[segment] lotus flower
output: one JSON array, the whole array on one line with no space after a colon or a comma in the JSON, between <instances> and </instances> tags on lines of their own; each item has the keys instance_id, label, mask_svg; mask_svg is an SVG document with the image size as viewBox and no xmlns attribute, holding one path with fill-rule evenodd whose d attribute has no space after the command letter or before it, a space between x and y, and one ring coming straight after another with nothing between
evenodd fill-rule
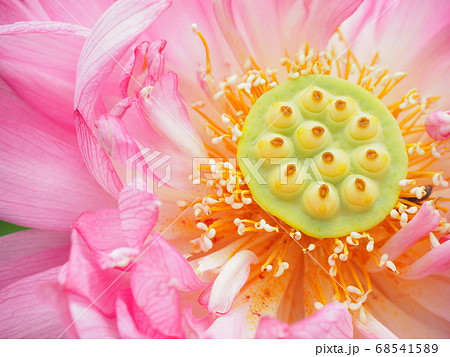
<instances>
[{"instance_id":1,"label":"lotus flower","mask_svg":"<svg viewBox=\"0 0 450 357\"><path fill-rule=\"evenodd\" d=\"M0 337L158 338L297 338L404 337L448 338L450 329L449 291L450 248L448 214L448 113L450 3L446 0L424 1L344 0L337 2L318 0L267 1L262 7L251 1L220 0L212 1L119 0L73 1L62 0L33 2L1 1L0 51L1 97L1 152L0 219L32 229L1 237ZM408 172L396 205L382 222L363 232L352 232L348 236L316 240L267 213L256 201L241 174L240 166L233 161L247 115L263 94L285 82L313 74L339 77L358 85L380 99L397 120L409 155ZM210 175L206 181L191 171L194 158L205 158Z\"/></svg>"}]
</instances>

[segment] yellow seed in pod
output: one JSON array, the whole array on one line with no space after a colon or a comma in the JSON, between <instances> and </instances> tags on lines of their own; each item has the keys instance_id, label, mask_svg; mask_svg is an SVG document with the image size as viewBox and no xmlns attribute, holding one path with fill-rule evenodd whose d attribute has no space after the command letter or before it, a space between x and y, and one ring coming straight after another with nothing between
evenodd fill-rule
<instances>
[{"instance_id":1,"label":"yellow seed in pod","mask_svg":"<svg viewBox=\"0 0 450 357\"><path fill-rule=\"evenodd\" d=\"M354 206L360 207L368 207L375 201L378 196L378 191L374 183L370 179L359 176L353 176L346 181L344 185L344 192L345 198L347 202Z\"/></svg>"},{"instance_id":2,"label":"yellow seed in pod","mask_svg":"<svg viewBox=\"0 0 450 357\"><path fill-rule=\"evenodd\" d=\"M378 120L374 117L370 116L358 115L353 118L350 122L348 128L349 133L352 138L358 140L365 140L370 139L376 136L379 129L379 125Z\"/></svg>"},{"instance_id":3,"label":"yellow seed in pod","mask_svg":"<svg viewBox=\"0 0 450 357\"><path fill-rule=\"evenodd\" d=\"M338 122L343 122L355 113L356 109L356 104L354 100L350 98L337 98L330 103L329 108L329 114L332 120Z\"/></svg>"},{"instance_id":4,"label":"yellow seed in pod","mask_svg":"<svg viewBox=\"0 0 450 357\"><path fill-rule=\"evenodd\" d=\"M328 104L330 99L329 94L325 91L317 87L312 86L301 92L300 101L305 108L310 112L317 113L323 111Z\"/></svg>"}]
</instances>

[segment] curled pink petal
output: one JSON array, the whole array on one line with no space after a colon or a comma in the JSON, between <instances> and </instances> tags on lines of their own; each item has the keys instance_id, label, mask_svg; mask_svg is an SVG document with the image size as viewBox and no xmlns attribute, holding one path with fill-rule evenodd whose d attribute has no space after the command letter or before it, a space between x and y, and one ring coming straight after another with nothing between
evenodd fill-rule
<instances>
[{"instance_id":1,"label":"curled pink petal","mask_svg":"<svg viewBox=\"0 0 450 357\"><path fill-rule=\"evenodd\" d=\"M390 260L395 259L408 249L415 243L424 236L428 234L438 227L441 220L441 217L438 211L436 210L432 201L427 201L422 204L420 209L411 221L409 222L389 239L387 243L380 248L379 253L383 254L387 253ZM367 268L370 271L376 271L380 269L372 262L369 262Z\"/></svg>"},{"instance_id":2,"label":"curled pink petal","mask_svg":"<svg viewBox=\"0 0 450 357\"><path fill-rule=\"evenodd\" d=\"M438 141L444 140L450 137L450 111L445 112L443 111L435 111L428 116L425 123L425 127L427 132L429 136L435 140L440 140Z\"/></svg>"},{"instance_id":3,"label":"curled pink petal","mask_svg":"<svg viewBox=\"0 0 450 357\"><path fill-rule=\"evenodd\" d=\"M352 318L346 307L342 304L338 303L327 304L317 312L305 319L291 325L285 323L273 318L263 317L259 325L256 338L329 338L333 339L344 338L353 338L353 332Z\"/></svg>"},{"instance_id":4,"label":"curled pink petal","mask_svg":"<svg viewBox=\"0 0 450 357\"><path fill-rule=\"evenodd\" d=\"M224 266L218 276L215 280L212 287L208 307L209 313L218 314L225 314L229 311L236 296L247 280L250 272L250 265L257 261L257 257L252 251L246 250L242 250L235 254Z\"/></svg>"},{"instance_id":5,"label":"curled pink petal","mask_svg":"<svg viewBox=\"0 0 450 357\"><path fill-rule=\"evenodd\" d=\"M165 40L159 40L150 44L145 41L135 48L132 58L129 61L124 67L120 80L120 87L123 97L132 96L137 96L141 88L146 86L155 84L163 74L165 61L162 52L166 44Z\"/></svg>"},{"instance_id":6,"label":"curled pink petal","mask_svg":"<svg viewBox=\"0 0 450 357\"><path fill-rule=\"evenodd\" d=\"M412 264L403 269L402 272L401 277L407 279L421 279L429 275L434 274L438 274L444 272L450 268L450 241L446 241L425 254L425 255L417 260Z\"/></svg>"}]
</instances>

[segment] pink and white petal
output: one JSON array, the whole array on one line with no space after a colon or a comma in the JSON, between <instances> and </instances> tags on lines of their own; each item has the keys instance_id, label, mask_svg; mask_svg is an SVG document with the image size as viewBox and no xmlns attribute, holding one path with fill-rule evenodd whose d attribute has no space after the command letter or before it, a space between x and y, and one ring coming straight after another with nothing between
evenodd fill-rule
<instances>
[{"instance_id":1,"label":"pink and white petal","mask_svg":"<svg viewBox=\"0 0 450 357\"><path fill-rule=\"evenodd\" d=\"M154 226L158 217L159 207L161 203L157 197L129 186L125 186L120 194L118 203L119 205L122 233L129 246L133 248L142 248L147 238Z\"/></svg>"},{"instance_id":2,"label":"pink and white petal","mask_svg":"<svg viewBox=\"0 0 450 357\"><path fill-rule=\"evenodd\" d=\"M176 74L172 72L168 72L161 77L154 87L149 87L143 88L140 92L140 100L143 110L152 127L169 141L175 143L191 157L205 157L205 150L191 122L186 108L181 100L178 90L178 79Z\"/></svg>"},{"instance_id":3,"label":"pink and white petal","mask_svg":"<svg viewBox=\"0 0 450 357\"><path fill-rule=\"evenodd\" d=\"M60 267L55 267L31 276L19 280L0 291L0 338L55 338L61 333L63 329L58 318L57 314L53 308L44 304L38 298L38 290L41 285L57 279Z\"/></svg>"},{"instance_id":4,"label":"pink and white petal","mask_svg":"<svg viewBox=\"0 0 450 357\"><path fill-rule=\"evenodd\" d=\"M431 232L438 227L441 217L438 211L436 210L432 201L425 201L422 205L418 212L410 222L409 222L389 239L387 243L382 246L379 251L380 254L388 254L390 261L395 259L407 250L420 239ZM371 271L376 271L380 269L371 261L368 265L368 269Z\"/></svg>"},{"instance_id":5,"label":"pink and white petal","mask_svg":"<svg viewBox=\"0 0 450 357\"><path fill-rule=\"evenodd\" d=\"M134 139L130 136L121 119L113 115L101 115L97 123L97 135L99 143L108 155L123 165L125 165L128 159L137 153L139 150L138 146Z\"/></svg>"},{"instance_id":6,"label":"pink and white petal","mask_svg":"<svg viewBox=\"0 0 450 357\"><path fill-rule=\"evenodd\" d=\"M332 339L353 338L353 332L352 318L346 307L339 303L331 303L323 307L312 315L296 323L289 325L273 318L265 317L260 321L256 338L293 338Z\"/></svg>"},{"instance_id":7,"label":"pink and white petal","mask_svg":"<svg viewBox=\"0 0 450 357\"><path fill-rule=\"evenodd\" d=\"M218 317L208 328L201 337L204 338L219 338L226 339L249 338L253 338L255 333L255 328L253 323L248 320L248 306L240 306L235 308L234 308L227 314Z\"/></svg>"},{"instance_id":8,"label":"pink and white petal","mask_svg":"<svg viewBox=\"0 0 450 357\"><path fill-rule=\"evenodd\" d=\"M75 84L75 73L79 55L88 34L77 25L47 22L22 22L0 27L0 70L2 79L25 101L32 107L50 119L69 132L73 132L74 126L72 117L73 107L73 99Z\"/></svg>"},{"instance_id":9,"label":"pink and white petal","mask_svg":"<svg viewBox=\"0 0 450 357\"><path fill-rule=\"evenodd\" d=\"M60 281L66 291L76 294L83 297L92 302L95 307L103 314L110 318L115 317L115 301L117 297L117 293L129 284L129 278L128 274L115 269L102 270L96 261L92 252L83 240L78 231L74 229L72 233L72 245L70 255L70 259L65 268L60 276Z\"/></svg>"},{"instance_id":10,"label":"pink and white petal","mask_svg":"<svg viewBox=\"0 0 450 357\"><path fill-rule=\"evenodd\" d=\"M142 0L121 0L113 4L101 17L96 24L84 46L78 63L75 96L75 105L91 128L95 120L103 110L99 102L102 91L102 84L105 85L105 80L117 64L116 60L120 60L129 48L138 38L145 29L169 6L169 2L161 0L146 1Z\"/></svg>"},{"instance_id":11,"label":"pink and white petal","mask_svg":"<svg viewBox=\"0 0 450 357\"><path fill-rule=\"evenodd\" d=\"M410 265L405 268L403 268L400 277L407 279L420 279L428 276L432 274L437 274L442 273L450 269L450 241L448 240L438 246L434 248L423 256Z\"/></svg>"},{"instance_id":12,"label":"pink and white petal","mask_svg":"<svg viewBox=\"0 0 450 357\"><path fill-rule=\"evenodd\" d=\"M114 206L114 201L96 183L87 171L77 149L36 129L15 123L0 122L2 133L0 140L0 149L1 174L0 197L1 219L24 226L53 230L68 231L81 212L91 209Z\"/></svg>"},{"instance_id":13,"label":"pink and white petal","mask_svg":"<svg viewBox=\"0 0 450 357\"><path fill-rule=\"evenodd\" d=\"M80 113L76 110L74 113L74 117L76 122L77 136L80 150L88 169L100 185L109 193L114 197L118 197L123 185L110 159L103 149L99 144L97 139Z\"/></svg>"},{"instance_id":14,"label":"pink and white petal","mask_svg":"<svg viewBox=\"0 0 450 357\"><path fill-rule=\"evenodd\" d=\"M257 262L257 256L252 251L246 250L242 250L235 254L223 267L221 271L213 283L208 304L208 309L211 314L226 314L230 309L237 295L243 286L247 281L250 271L250 265Z\"/></svg>"},{"instance_id":15,"label":"pink and white petal","mask_svg":"<svg viewBox=\"0 0 450 357\"><path fill-rule=\"evenodd\" d=\"M145 41L135 48L132 56L128 62L124 67L120 80L119 86L123 97L137 97L142 87L149 85L154 85L159 79L163 75L165 62L162 52L166 44L166 40L159 40L151 43L151 44Z\"/></svg>"}]
</instances>

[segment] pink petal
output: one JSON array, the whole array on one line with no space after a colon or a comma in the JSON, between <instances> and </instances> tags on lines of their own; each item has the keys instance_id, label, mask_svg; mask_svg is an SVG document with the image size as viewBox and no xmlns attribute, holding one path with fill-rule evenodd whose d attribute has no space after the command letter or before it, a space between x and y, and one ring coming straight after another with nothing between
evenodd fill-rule
<instances>
[{"instance_id":1,"label":"pink petal","mask_svg":"<svg viewBox=\"0 0 450 357\"><path fill-rule=\"evenodd\" d=\"M420 239L431 232L438 227L441 217L438 211L434 207L432 201L427 201L422 204L420 209L413 219L409 222L389 239L389 241L380 248L379 253L382 254L387 253L390 260L393 260L399 256L407 250ZM375 271L379 269L371 262L368 266L369 271Z\"/></svg>"},{"instance_id":2,"label":"pink petal","mask_svg":"<svg viewBox=\"0 0 450 357\"><path fill-rule=\"evenodd\" d=\"M247 1L219 0L216 5L216 13L223 32L232 47L237 44L238 49L237 56L242 52L242 38L246 39L247 53L255 58L258 64L264 68L268 66L276 67L286 51L291 55L295 54L303 43L308 42L310 46L319 49L324 49L329 39L339 25L358 8L363 0L348 0L336 2L321 0L312 1L308 0L301 2L273 0L265 2L264 6L256 7L251 0Z\"/></svg>"},{"instance_id":3,"label":"pink petal","mask_svg":"<svg viewBox=\"0 0 450 357\"><path fill-rule=\"evenodd\" d=\"M24 0L20 1L0 0L0 6L2 9L0 16L0 24L12 23L22 21L31 21L35 20L44 21L54 21L78 24L89 27L93 26L98 18L115 0L97 0L94 2L89 2L89 11L86 11L86 4L82 1L60 0L57 1L53 0Z\"/></svg>"},{"instance_id":4,"label":"pink petal","mask_svg":"<svg viewBox=\"0 0 450 357\"><path fill-rule=\"evenodd\" d=\"M66 328L73 324L69 329L79 338L89 339L92 338L99 339L103 338L107 339L118 338L119 334L117 328L115 319L105 315L94 306L91 306L89 301L75 294L65 293L65 297L69 314L66 318L66 324L62 325Z\"/></svg>"},{"instance_id":5,"label":"pink petal","mask_svg":"<svg viewBox=\"0 0 450 357\"><path fill-rule=\"evenodd\" d=\"M58 1L52 0L39 0L43 8L51 20L70 23L74 23L80 26L92 27L100 16L106 11L109 6L113 4L115 0L101 0L91 1L87 3L83 1L59 0ZM30 0L26 1L30 3Z\"/></svg>"},{"instance_id":6,"label":"pink petal","mask_svg":"<svg viewBox=\"0 0 450 357\"><path fill-rule=\"evenodd\" d=\"M102 256L102 253L109 253L117 248L126 247L127 243L123 236L121 230L120 213L118 209L108 209L106 210L92 211L84 212L74 224L73 226L83 240L87 245L94 255L98 257Z\"/></svg>"},{"instance_id":7,"label":"pink petal","mask_svg":"<svg viewBox=\"0 0 450 357\"><path fill-rule=\"evenodd\" d=\"M416 280L408 280L400 279L386 270L375 274L371 274L373 290L366 302L367 311L388 329L381 338L385 338L389 330L393 332L400 338L449 338L449 311L448 298L450 286L449 277L439 276L430 276L424 279Z\"/></svg>"},{"instance_id":8,"label":"pink petal","mask_svg":"<svg viewBox=\"0 0 450 357\"><path fill-rule=\"evenodd\" d=\"M77 149L48 135L27 126L2 122L0 126L2 131L0 142L1 181L0 194L1 219L25 226L54 230L69 230L73 221L78 217L81 212L91 209L112 206L114 202L95 182L87 171Z\"/></svg>"},{"instance_id":9,"label":"pink petal","mask_svg":"<svg viewBox=\"0 0 450 357\"><path fill-rule=\"evenodd\" d=\"M394 74L397 70L409 73L396 90L397 95L417 86L421 93L434 93L438 95L444 92L444 98L440 101L446 106L450 105L450 97L445 96L448 79L448 52L450 41L449 31L450 19L448 15L450 10L450 3L445 0L434 0L424 4L421 0L401 1L379 0L375 1L366 1L343 26L344 35L350 43L358 37L352 49L361 62L370 62L375 52L379 51L382 66L390 69ZM417 11L418 7L422 11Z\"/></svg>"},{"instance_id":10,"label":"pink petal","mask_svg":"<svg viewBox=\"0 0 450 357\"><path fill-rule=\"evenodd\" d=\"M139 150L138 146L133 138L128 133L122 121L118 117L111 115L101 115L97 124L98 129L97 134L99 142L102 147L108 155L122 164L125 165L128 159L137 153Z\"/></svg>"},{"instance_id":11,"label":"pink petal","mask_svg":"<svg viewBox=\"0 0 450 357\"><path fill-rule=\"evenodd\" d=\"M240 307L232 309L229 313L218 317L209 327L204 333L202 337L205 338L226 338L230 339L245 338L252 338L254 334L251 324L247 320L246 316L248 312L245 307L240 306Z\"/></svg>"},{"instance_id":12,"label":"pink petal","mask_svg":"<svg viewBox=\"0 0 450 357\"><path fill-rule=\"evenodd\" d=\"M58 123L43 115L39 110L32 107L24 99L20 98L16 92L0 77L0 97L4 99L0 103L1 120L7 122L14 123L20 123L34 128L61 140L73 146L77 145L76 135L75 130L69 131L64 128Z\"/></svg>"},{"instance_id":13,"label":"pink petal","mask_svg":"<svg viewBox=\"0 0 450 357\"><path fill-rule=\"evenodd\" d=\"M64 273L60 278L65 289L69 292L82 296L93 303L93 304L100 312L108 317L115 317L115 300L117 297L117 292L124 288L129 282L127 273L123 273L118 270L112 269L102 270L88 247L83 240L81 235L76 229L72 233L72 245L69 262L65 268Z\"/></svg>"},{"instance_id":14,"label":"pink petal","mask_svg":"<svg viewBox=\"0 0 450 357\"><path fill-rule=\"evenodd\" d=\"M22 258L25 256L30 255L45 250L57 247L62 247L70 244L70 234L66 232L45 231L43 230L32 229L14 233L0 237L0 261L2 265Z\"/></svg>"},{"instance_id":15,"label":"pink petal","mask_svg":"<svg viewBox=\"0 0 450 357\"><path fill-rule=\"evenodd\" d=\"M130 247L135 248L140 248L144 245L145 241L153 228L157 220L160 203L159 199L155 196L128 186L126 186L121 192L119 198L119 206L122 232Z\"/></svg>"},{"instance_id":16,"label":"pink petal","mask_svg":"<svg viewBox=\"0 0 450 357\"><path fill-rule=\"evenodd\" d=\"M75 72L80 52L87 35L78 25L73 25L58 23L21 22L11 25L0 27L0 66L2 79L26 102L36 110L49 118L67 131L73 132L74 126L72 118L75 81Z\"/></svg>"},{"instance_id":17,"label":"pink petal","mask_svg":"<svg viewBox=\"0 0 450 357\"><path fill-rule=\"evenodd\" d=\"M133 296L130 290L128 289L120 293L116 303L117 320L117 324L120 335L123 338L150 338L144 332L140 331L136 323L133 313ZM154 338L156 336L151 336Z\"/></svg>"},{"instance_id":18,"label":"pink petal","mask_svg":"<svg viewBox=\"0 0 450 357\"><path fill-rule=\"evenodd\" d=\"M181 327L181 314L178 290L190 291L204 289L204 284L199 280L186 260L167 242L159 236L154 236L154 240L145 252L134 265L134 269L131 275L131 287L137 306L144 311L150 322L153 327L162 333L168 336L182 337L183 333Z\"/></svg>"},{"instance_id":19,"label":"pink petal","mask_svg":"<svg viewBox=\"0 0 450 357\"><path fill-rule=\"evenodd\" d=\"M185 106L181 100L178 90L178 83L177 74L170 72L162 76L155 86L149 89L149 87L143 88L140 92L140 102L143 108L143 111L151 124L157 132L161 133L167 140L176 143L180 148L193 157L204 157L205 155L201 141L196 132L191 122Z\"/></svg>"},{"instance_id":20,"label":"pink petal","mask_svg":"<svg viewBox=\"0 0 450 357\"><path fill-rule=\"evenodd\" d=\"M0 338L56 338L63 329L55 311L50 307L42 303L37 296L37 291L40 285L50 281L56 280L60 267L59 266L22 279L12 284L0 291Z\"/></svg>"},{"instance_id":21,"label":"pink petal","mask_svg":"<svg viewBox=\"0 0 450 357\"><path fill-rule=\"evenodd\" d=\"M444 272L450 269L450 241L447 241L436 247L417 260L412 264L403 269L400 276L406 279L420 279L425 277L431 274L436 274Z\"/></svg>"},{"instance_id":22,"label":"pink petal","mask_svg":"<svg viewBox=\"0 0 450 357\"><path fill-rule=\"evenodd\" d=\"M367 322L363 323L359 320L355 318L355 323L354 327L355 329L355 333L354 338L375 339L390 339L398 337L385 326L380 322L374 319L373 317L369 316Z\"/></svg>"},{"instance_id":23,"label":"pink petal","mask_svg":"<svg viewBox=\"0 0 450 357\"><path fill-rule=\"evenodd\" d=\"M105 152L100 146L97 139L89 128L86 122L79 112L75 110L74 115L76 124L78 140L81 153L90 172L101 186L114 197L118 197L123 185L118 176L110 159Z\"/></svg>"},{"instance_id":24,"label":"pink petal","mask_svg":"<svg viewBox=\"0 0 450 357\"><path fill-rule=\"evenodd\" d=\"M136 98L142 87L155 84L163 74L164 70L164 59L162 52L166 44L166 40L159 40L150 44L146 41L142 43L134 49L133 56L125 66L120 79L120 87L123 97L131 96Z\"/></svg>"},{"instance_id":25,"label":"pink petal","mask_svg":"<svg viewBox=\"0 0 450 357\"><path fill-rule=\"evenodd\" d=\"M101 112L99 100L102 92L101 87L106 78L117 64L115 59L120 59L141 34L170 4L166 1L154 0L150 1L140 0L132 0L130 1L120 1L113 4L102 16L97 22L83 48L77 70L77 81L75 95L75 105L90 126ZM111 91L107 88L106 92Z\"/></svg>"},{"instance_id":26,"label":"pink petal","mask_svg":"<svg viewBox=\"0 0 450 357\"><path fill-rule=\"evenodd\" d=\"M302 40L307 42L316 49L325 49L326 46L331 36L344 20L353 14L363 1L361 0L348 0L336 2L330 2L327 0L307 0L304 1L308 15L306 20L303 24L301 35Z\"/></svg>"},{"instance_id":27,"label":"pink petal","mask_svg":"<svg viewBox=\"0 0 450 357\"><path fill-rule=\"evenodd\" d=\"M332 303L325 306L320 310L312 315L296 323L289 325L273 318L266 317L262 318L258 328L256 338L305 338L326 339L353 338L353 331L352 318L347 309L341 303Z\"/></svg>"},{"instance_id":28,"label":"pink petal","mask_svg":"<svg viewBox=\"0 0 450 357\"><path fill-rule=\"evenodd\" d=\"M211 319L209 316L201 318L196 318L193 314L191 305L190 307L185 308L183 316L183 320L185 328L184 329L187 333L186 338L202 338L205 332L211 324Z\"/></svg>"},{"instance_id":29,"label":"pink petal","mask_svg":"<svg viewBox=\"0 0 450 357\"><path fill-rule=\"evenodd\" d=\"M187 261L172 245L159 235L153 234L152 242L140 260L141 263L148 266L149 270L164 271L167 277L176 278L173 281L178 290L187 291L194 291L204 289L206 285L197 276L192 268Z\"/></svg>"},{"instance_id":30,"label":"pink petal","mask_svg":"<svg viewBox=\"0 0 450 357\"><path fill-rule=\"evenodd\" d=\"M176 279L172 280L164 271L157 271L153 269L149 269L147 265L137 262L131 276L131 286L134 298L139 308L143 310L151 323L156 329L167 336L178 337L182 337L183 333L181 329L180 312L180 308L178 294L176 287Z\"/></svg>"},{"instance_id":31,"label":"pink petal","mask_svg":"<svg viewBox=\"0 0 450 357\"><path fill-rule=\"evenodd\" d=\"M127 160L128 169L131 177L138 177L143 174L157 183L156 188L161 184L166 184L171 187L181 190L190 191L193 189L192 181L187 179L192 172L192 153L184 151L174 139L169 140L153 128L143 113L138 102L134 101L123 117L123 121L129 134L143 147L141 151ZM176 131L184 131L177 127Z\"/></svg>"},{"instance_id":32,"label":"pink petal","mask_svg":"<svg viewBox=\"0 0 450 357\"><path fill-rule=\"evenodd\" d=\"M146 36L153 41L163 39L167 41L169 45L164 49L164 56L168 67L176 72L180 80L181 92L193 102L199 100L204 94L198 82L198 77L201 77L201 82L205 82L204 73L199 74L199 67L205 67L205 49L198 36L193 35L191 28L193 23L197 24L199 29L205 36L209 46L214 78L220 81L226 76L230 75L239 68L231 54L230 47L225 40L214 18L213 5L212 1L192 0L174 1L170 8L166 11L152 24L146 32ZM189 52L189 56L181 55Z\"/></svg>"},{"instance_id":33,"label":"pink petal","mask_svg":"<svg viewBox=\"0 0 450 357\"><path fill-rule=\"evenodd\" d=\"M52 268L61 266L68 261L70 246L65 246L45 249L31 254L28 254L20 258L5 264L0 264L0 290L19 280Z\"/></svg>"},{"instance_id":34,"label":"pink petal","mask_svg":"<svg viewBox=\"0 0 450 357\"><path fill-rule=\"evenodd\" d=\"M256 256L252 251L244 250L235 254L224 266L214 282L212 288L208 306L208 310L213 314L226 314L230 309L236 296L240 290L247 281L250 271L250 265L258 261Z\"/></svg>"}]
</instances>

